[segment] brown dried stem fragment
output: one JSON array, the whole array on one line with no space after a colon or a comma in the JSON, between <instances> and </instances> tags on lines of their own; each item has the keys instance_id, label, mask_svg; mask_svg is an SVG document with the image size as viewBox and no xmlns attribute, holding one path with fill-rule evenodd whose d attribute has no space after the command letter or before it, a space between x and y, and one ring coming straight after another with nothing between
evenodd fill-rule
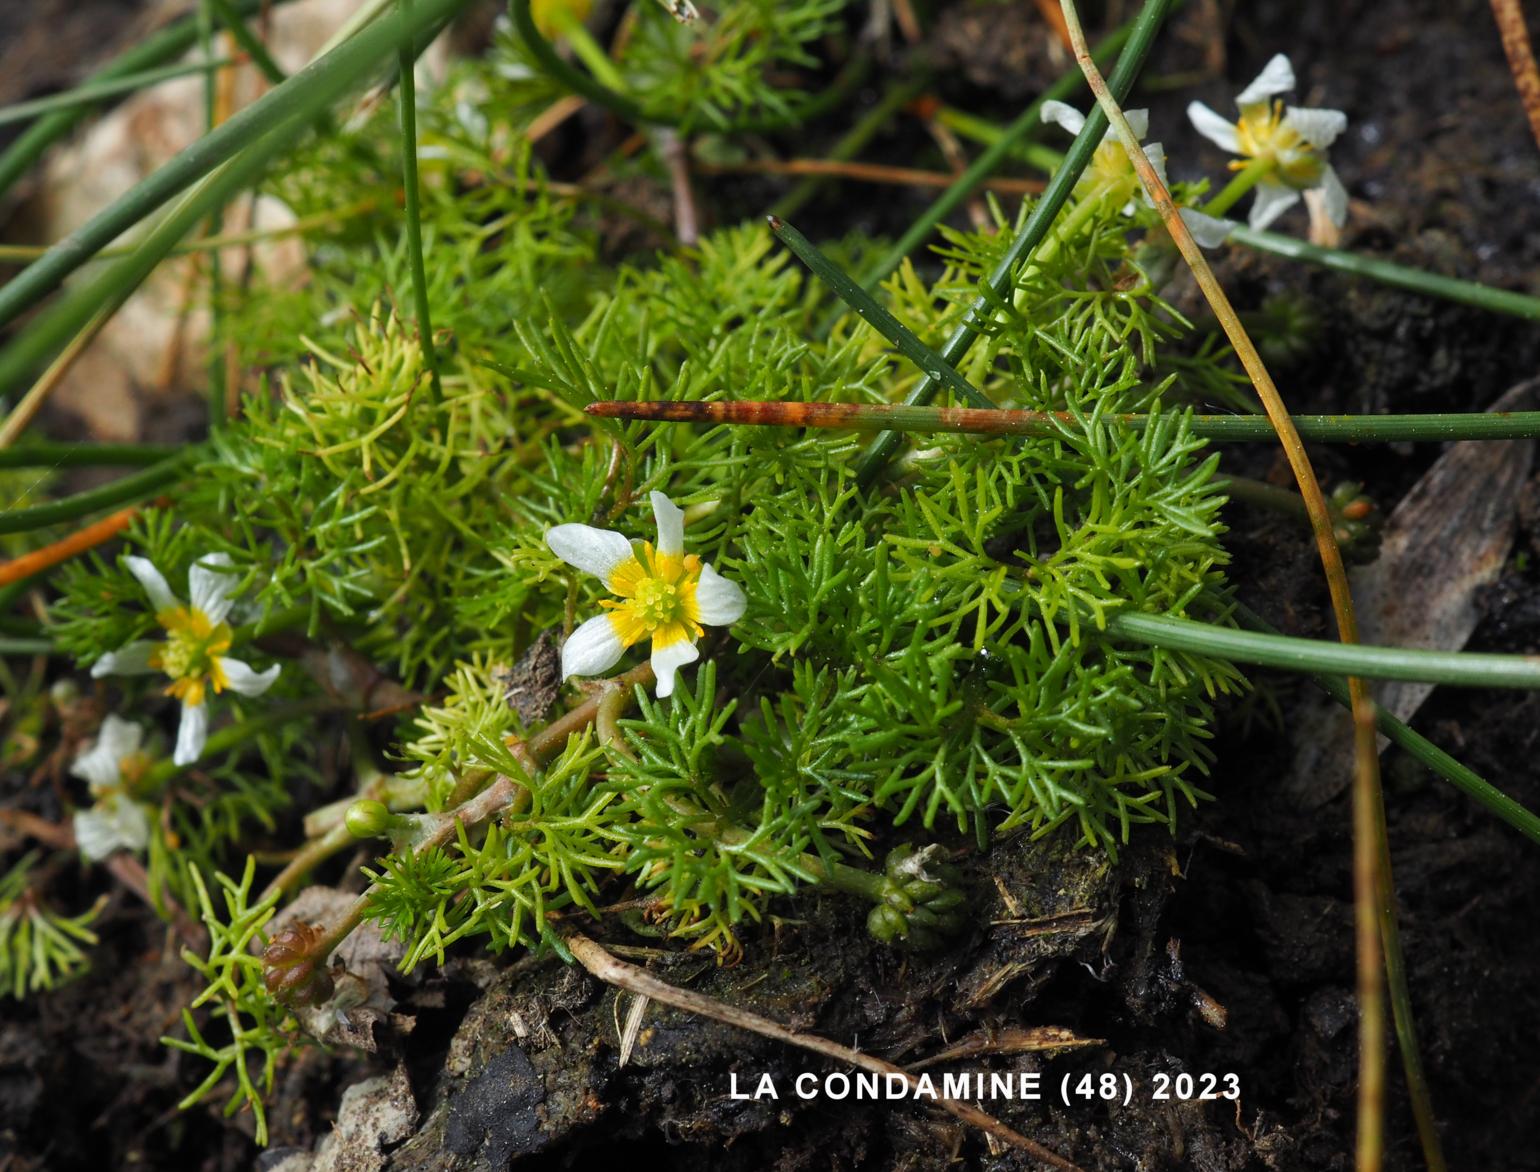
<instances>
[{"instance_id":1,"label":"brown dried stem fragment","mask_svg":"<svg viewBox=\"0 0 1540 1172\"><path fill-rule=\"evenodd\" d=\"M1518 94L1525 110L1535 140L1540 146L1540 69L1537 64L1519 0L1491 0L1491 6Z\"/></svg>"},{"instance_id":2,"label":"brown dried stem fragment","mask_svg":"<svg viewBox=\"0 0 1540 1172\"><path fill-rule=\"evenodd\" d=\"M522 781L498 774L489 783L426 824L411 848L418 854L452 841L461 825L472 828L508 811L518 811L529 799L529 791ZM518 752L538 764L562 750L570 736L583 730L595 721L604 702L618 695L630 698L636 686L649 687L655 679L650 663L644 663L610 681L583 702L522 743ZM314 971L365 918L371 891L365 890L337 921L304 942L304 972ZM284 874L302 873L319 860L305 859L306 852L327 850L325 837L312 841L285 869ZM283 975L270 979L269 987L275 996L284 997L297 990ZM287 946L282 958L289 972L300 972L301 966Z\"/></svg>"},{"instance_id":3,"label":"brown dried stem fragment","mask_svg":"<svg viewBox=\"0 0 1540 1172\"><path fill-rule=\"evenodd\" d=\"M596 978L625 991L813 1052L837 1062L880 1074L895 1074L904 1078L913 1091L918 1077L895 1065L817 1035L802 1033L765 1017L690 990L671 985L643 969L621 961L589 937L575 931L565 934L565 943L582 966ZM969 1103L938 1097L936 1105L963 1122L1025 1152L1045 1166L1065 1172L1078 1172L1078 1166L1012 1129Z\"/></svg>"}]
</instances>

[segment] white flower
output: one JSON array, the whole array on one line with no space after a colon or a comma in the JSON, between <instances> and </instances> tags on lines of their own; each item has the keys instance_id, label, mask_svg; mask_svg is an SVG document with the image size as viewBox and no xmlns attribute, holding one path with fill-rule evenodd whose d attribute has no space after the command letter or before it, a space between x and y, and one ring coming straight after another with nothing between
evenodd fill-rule
<instances>
[{"instance_id":1,"label":"white flower","mask_svg":"<svg viewBox=\"0 0 1540 1172\"><path fill-rule=\"evenodd\" d=\"M1137 191L1139 185L1137 175L1115 133L1110 128L1103 137L1079 183L1110 187L1119 183L1131 183ZM1065 103L1055 100L1044 101L1041 111L1042 122L1058 125L1073 135L1079 135L1087 119L1079 111ZM1166 157L1162 143L1144 144L1143 151L1162 182L1166 184ZM1124 110L1124 115L1136 137L1142 141L1148 132L1148 111L1144 109ZM1135 208L1131 200L1122 210L1129 215Z\"/></svg>"},{"instance_id":2,"label":"white flower","mask_svg":"<svg viewBox=\"0 0 1540 1172\"><path fill-rule=\"evenodd\" d=\"M1327 214L1338 228L1346 221L1348 194L1323 154L1347 127L1346 114L1335 110L1288 107L1274 96L1295 88L1295 75L1286 55L1275 55L1259 75L1235 100L1241 117L1234 124L1201 102L1190 102L1187 113L1198 132L1223 149L1246 158L1270 160L1272 167L1256 185L1256 197L1248 219L1252 228L1263 229L1297 201L1301 190L1320 189ZM1231 170L1240 170L1247 165L1239 159L1230 163Z\"/></svg>"},{"instance_id":3,"label":"white flower","mask_svg":"<svg viewBox=\"0 0 1540 1172\"><path fill-rule=\"evenodd\" d=\"M89 860L100 861L119 849L142 850L147 846L150 832L149 818L143 806L126 791L150 763L140 748L144 731L136 724L109 714L104 721L95 744L76 758L71 767L72 774L86 781L96 801L91 808L76 812L73 821L77 846Z\"/></svg>"},{"instance_id":4,"label":"white flower","mask_svg":"<svg viewBox=\"0 0 1540 1172\"><path fill-rule=\"evenodd\" d=\"M122 793L115 793L98 800L91 808L74 813L73 824L77 847L89 861L101 861L120 849L142 851L148 844L150 832L149 818L142 805Z\"/></svg>"},{"instance_id":5,"label":"white flower","mask_svg":"<svg viewBox=\"0 0 1540 1172\"><path fill-rule=\"evenodd\" d=\"M149 761L141 749L143 729L137 724L109 714L101 726L96 740L90 749L79 754L72 764L70 773L87 782L92 793L98 795L112 791L137 778Z\"/></svg>"},{"instance_id":6,"label":"white flower","mask_svg":"<svg viewBox=\"0 0 1540 1172\"><path fill-rule=\"evenodd\" d=\"M182 700L182 713L173 761L181 767L197 762L207 738L208 718L205 704L209 687L216 693L228 688L246 695L258 695L268 690L280 671L276 664L260 674L243 661L223 655L231 646L232 632L226 620L232 605L231 596L238 579L210 568L228 566L228 557L217 553L194 565L189 572L190 603L184 606L172 593L163 576L147 559L129 556L123 562L145 589L167 638L162 642L138 641L102 656L92 667L93 678L111 674L143 674L162 670L172 681L165 692Z\"/></svg>"},{"instance_id":7,"label":"white flower","mask_svg":"<svg viewBox=\"0 0 1540 1172\"><path fill-rule=\"evenodd\" d=\"M1193 208L1183 207L1177 210L1195 241L1201 248L1210 249L1216 248L1223 244L1239 225L1234 221L1212 216Z\"/></svg>"},{"instance_id":8,"label":"white flower","mask_svg":"<svg viewBox=\"0 0 1540 1172\"><path fill-rule=\"evenodd\" d=\"M657 696L666 697L672 693L676 670L700 657L695 644L705 625L728 626L742 617L747 603L739 587L683 549L683 512L659 491L650 496L658 532L658 544L632 542L620 533L579 524L557 525L544 534L548 546L566 563L600 578L619 599L602 602L608 613L587 620L574 631L562 648L562 677L600 675L614 666L628 647L651 636L651 663L657 679Z\"/></svg>"}]
</instances>

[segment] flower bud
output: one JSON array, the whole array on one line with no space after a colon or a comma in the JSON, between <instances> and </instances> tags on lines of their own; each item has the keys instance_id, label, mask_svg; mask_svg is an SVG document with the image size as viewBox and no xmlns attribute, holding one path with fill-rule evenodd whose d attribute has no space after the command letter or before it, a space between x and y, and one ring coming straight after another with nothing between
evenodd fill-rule
<instances>
[{"instance_id":1,"label":"flower bud","mask_svg":"<svg viewBox=\"0 0 1540 1172\"><path fill-rule=\"evenodd\" d=\"M364 839L386 837L395 822L395 817L384 803L374 799L364 799L352 803L346 812L344 821L349 831L355 838Z\"/></svg>"}]
</instances>

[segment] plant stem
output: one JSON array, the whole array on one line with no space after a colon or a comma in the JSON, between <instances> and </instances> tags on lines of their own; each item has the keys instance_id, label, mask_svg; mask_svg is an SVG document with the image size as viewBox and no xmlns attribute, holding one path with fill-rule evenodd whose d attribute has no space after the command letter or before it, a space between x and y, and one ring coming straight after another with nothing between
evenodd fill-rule
<instances>
[{"instance_id":1,"label":"plant stem","mask_svg":"<svg viewBox=\"0 0 1540 1172\"><path fill-rule=\"evenodd\" d=\"M287 75L271 56L263 42L246 26L243 16L235 10L229 0L206 0L208 6L269 83L276 86L286 80Z\"/></svg>"},{"instance_id":2,"label":"plant stem","mask_svg":"<svg viewBox=\"0 0 1540 1172\"><path fill-rule=\"evenodd\" d=\"M1540 845L1540 818L1397 718L1376 706L1376 723L1380 732L1419 761L1533 841ZM1311 679L1338 703L1347 706L1350 698L1341 676L1312 674ZM1280 634L1265 619L1244 604L1236 603L1235 614L1243 624L1259 632L1276 635Z\"/></svg>"},{"instance_id":3,"label":"plant stem","mask_svg":"<svg viewBox=\"0 0 1540 1172\"><path fill-rule=\"evenodd\" d=\"M604 401L585 406L586 413L601 417L701 424L885 430L896 432L1053 436L1066 427L1078 428L1084 423L1070 413L991 408L986 409L889 404L765 401ZM1540 437L1540 412L1471 413L1388 415L1313 415L1292 417L1301 438L1332 443L1391 442L1438 442L1456 440L1508 440ZM1271 422L1265 417L1193 415L1188 417L1191 434L1216 442L1262 442L1277 438ZM1103 417L1138 430L1170 418L1168 414L1123 414Z\"/></svg>"},{"instance_id":4,"label":"plant stem","mask_svg":"<svg viewBox=\"0 0 1540 1172\"><path fill-rule=\"evenodd\" d=\"M1393 926L1386 923L1394 914L1372 702L1361 677L1348 676L1355 744L1354 853L1355 933L1360 1030L1357 1160L1358 1172L1378 1172L1383 1157L1385 1034L1381 958L1392 968L1402 963ZM1309 513L1342 644L1356 644L1359 640L1351 592L1331 513L1305 449L1268 370L1174 204L1162 179L1155 171L1086 48L1074 0L1060 0L1075 45L1075 56L1145 190L1215 313L1274 426ZM1415 1111L1426 1105L1426 1086L1413 1080L1410 1085ZM1435 1146L1425 1150L1431 1164L1442 1162ZM1414 1064L1408 1061L1407 1072L1410 1081ZM1405 1034L1414 1034L1408 1021Z\"/></svg>"},{"instance_id":5,"label":"plant stem","mask_svg":"<svg viewBox=\"0 0 1540 1172\"><path fill-rule=\"evenodd\" d=\"M188 75L217 70L237 63L231 57L214 60L161 67L98 82L90 82L74 88L44 97L0 107L0 127L55 112L94 104L103 100L155 86L163 82Z\"/></svg>"},{"instance_id":6,"label":"plant stem","mask_svg":"<svg viewBox=\"0 0 1540 1172\"><path fill-rule=\"evenodd\" d=\"M894 85L829 151L827 157L831 161L844 162L852 159L886 126L895 113L924 89L930 80L929 73L920 71ZM805 179L773 205L767 213L772 216L790 217L803 207L829 179L825 175Z\"/></svg>"},{"instance_id":7,"label":"plant stem","mask_svg":"<svg viewBox=\"0 0 1540 1172\"><path fill-rule=\"evenodd\" d=\"M939 379L950 389L977 408L992 409L993 403L958 373L955 369L814 246L796 228L775 216L768 219L771 230L812 272L826 283L852 309L916 365L925 376Z\"/></svg>"},{"instance_id":8,"label":"plant stem","mask_svg":"<svg viewBox=\"0 0 1540 1172\"><path fill-rule=\"evenodd\" d=\"M63 562L109 541L129 527L140 512L139 506L129 506L95 522L41 549L35 550L0 564L0 586L19 584Z\"/></svg>"},{"instance_id":9,"label":"plant stem","mask_svg":"<svg viewBox=\"0 0 1540 1172\"><path fill-rule=\"evenodd\" d=\"M468 0L418 0L411 17L383 18L329 52L198 140L53 247L0 290L0 324L7 324L54 289L107 244L169 200L232 158L250 155L262 138L290 145L292 136L361 79L389 50L408 42L456 12Z\"/></svg>"},{"instance_id":10,"label":"plant stem","mask_svg":"<svg viewBox=\"0 0 1540 1172\"><path fill-rule=\"evenodd\" d=\"M1230 241L1265 252L1317 265L1340 272L1368 278L1389 286L1532 320L1540 320L1540 298L1429 272L1337 249L1326 248L1276 233L1237 226L1230 234Z\"/></svg>"},{"instance_id":11,"label":"plant stem","mask_svg":"<svg viewBox=\"0 0 1540 1172\"><path fill-rule=\"evenodd\" d=\"M401 45L398 52L401 143L403 172L405 233L411 271L418 332L429 377L432 403L442 403L443 396L432 326L422 243L416 126L415 69L416 52L409 40ZM401 15L404 23L410 18L412 0L401 0Z\"/></svg>"},{"instance_id":12,"label":"plant stem","mask_svg":"<svg viewBox=\"0 0 1540 1172\"><path fill-rule=\"evenodd\" d=\"M987 279L996 297L1004 297L1011 286L1017 266L1043 239L1096 150L1107 127L1106 114L1094 108L1065 156L1064 166L1054 175L1020 231ZM1111 79L1115 94L1127 94L1170 7L1170 0L1146 0L1136 21L1105 39L1099 51L1104 53L1127 40ZM935 205L902 237L903 250L897 246L858 283L869 289L886 276L955 204L965 198L980 177L1004 155L1004 143L998 150L986 151L958 181L955 200L943 207L951 192ZM979 325L993 311L990 298L978 297L938 354L945 364L955 368L977 337ZM899 448L903 437L892 430L878 435L859 457L855 477L861 485L870 484ZM942 386L942 379L927 372L905 400L910 405L929 405ZM1038 122L1042 101L1053 95L1052 90L1032 105L1007 132L1013 142ZM1065 79L1063 93L1071 92L1073 84Z\"/></svg>"},{"instance_id":13,"label":"plant stem","mask_svg":"<svg viewBox=\"0 0 1540 1172\"><path fill-rule=\"evenodd\" d=\"M627 697L634 697L636 687L649 687L655 679L651 663L644 663L608 681L611 686L597 689L589 698L525 741L522 748L539 764L565 748L569 738L595 723L602 705L614 704L617 688ZM437 817L411 849L418 854L452 840L461 825L475 826L507 810L516 809L529 799L529 789L521 782L500 774L486 787ZM365 891L313 945L310 955L318 965L363 921L372 889ZM307 850L320 850L315 839L288 866L293 869Z\"/></svg>"},{"instance_id":14,"label":"plant stem","mask_svg":"<svg viewBox=\"0 0 1540 1172\"><path fill-rule=\"evenodd\" d=\"M1201 210L1205 214L1216 217L1222 216L1276 166L1275 160L1266 156L1253 159L1238 171L1220 192L1207 202Z\"/></svg>"},{"instance_id":15,"label":"plant stem","mask_svg":"<svg viewBox=\"0 0 1540 1172\"><path fill-rule=\"evenodd\" d=\"M186 456L178 456L164 461L101 487L48 503L0 514L0 534L24 532L72 520L115 506L142 501L185 476L192 461Z\"/></svg>"},{"instance_id":16,"label":"plant stem","mask_svg":"<svg viewBox=\"0 0 1540 1172\"><path fill-rule=\"evenodd\" d=\"M0 448L0 469L17 468L46 468L103 466L140 467L158 463L182 450L175 445L144 444L99 444L38 441L17 447Z\"/></svg>"},{"instance_id":17,"label":"plant stem","mask_svg":"<svg viewBox=\"0 0 1540 1172\"><path fill-rule=\"evenodd\" d=\"M1306 673L1322 673L1392 680L1412 680L1457 686L1515 688L1540 688L1540 657L1410 649L1308 639L1246 631L1180 618L1123 611L1109 615L1105 626L1108 634L1170 649L1193 652L1233 661Z\"/></svg>"}]
</instances>

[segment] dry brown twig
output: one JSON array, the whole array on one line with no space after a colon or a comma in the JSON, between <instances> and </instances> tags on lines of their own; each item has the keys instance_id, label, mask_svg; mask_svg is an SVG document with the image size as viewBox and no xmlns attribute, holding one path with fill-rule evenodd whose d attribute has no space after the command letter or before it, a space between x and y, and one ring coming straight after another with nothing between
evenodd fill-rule
<instances>
[{"instance_id":1,"label":"dry brown twig","mask_svg":"<svg viewBox=\"0 0 1540 1172\"><path fill-rule=\"evenodd\" d=\"M599 944L578 931L565 934L565 943L579 963L591 974L607 984L648 999L731 1025L873 1073L902 1076L913 1091L919 1079L903 1068L816 1035L799 1032L763 1016L730 1005L694 991L676 987L641 968L619 960ZM1079 1167L970 1104L938 1096L934 1105L986 1134L1028 1153L1043 1165L1064 1172L1080 1172Z\"/></svg>"},{"instance_id":2,"label":"dry brown twig","mask_svg":"<svg viewBox=\"0 0 1540 1172\"><path fill-rule=\"evenodd\" d=\"M776 174L798 176L832 176L853 181L905 186L936 188L951 187L956 177L950 173L878 164L819 159L796 158L787 160L754 160L729 164L711 164L697 161L694 168L702 174ZM1009 195L1037 194L1043 190L1044 183L1040 180L993 177L980 186L997 193Z\"/></svg>"},{"instance_id":3,"label":"dry brown twig","mask_svg":"<svg viewBox=\"0 0 1540 1172\"><path fill-rule=\"evenodd\" d=\"M1536 142L1540 146L1540 69L1537 64L1519 0L1491 0L1491 5L1510 70Z\"/></svg>"},{"instance_id":4,"label":"dry brown twig","mask_svg":"<svg viewBox=\"0 0 1540 1172\"><path fill-rule=\"evenodd\" d=\"M1386 1047L1385 980L1387 968L1397 980L1397 1028L1419 1136L1431 1172L1442 1172L1444 1164L1410 1015L1404 982L1379 768L1374 706L1362 677L1348 676L1355 742L1355 781L1353 793L1353 870L1357 988L1360 1020L1359 1043L1358 1124L1355 1158L1359 1172L1377 1172L1383 1160ZM1298 432L1268 370L1177 209L1162 179L1154 170L1090 54L1074 0L1060 0L1077 61L1150 200L1219 321L1251 381L1276 432L1307 509L1327 583L1341 643L1360 643L1352 597L1331 513Z\"/></svg>"}]
</instances>

